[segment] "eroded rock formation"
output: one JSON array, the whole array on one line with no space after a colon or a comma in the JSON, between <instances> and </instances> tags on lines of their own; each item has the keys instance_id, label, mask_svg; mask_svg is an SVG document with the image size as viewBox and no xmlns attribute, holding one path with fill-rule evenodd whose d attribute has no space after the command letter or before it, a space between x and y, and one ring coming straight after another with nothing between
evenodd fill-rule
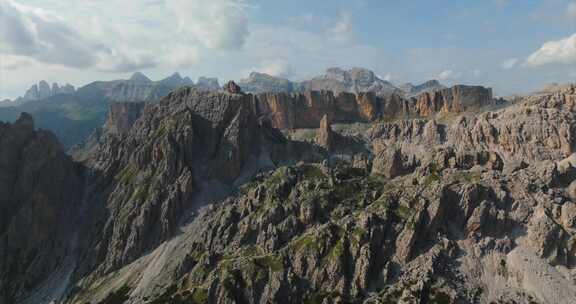
<instances>
[{"instance_id":1,"label":"eroded rock formation","mask_svg":"<svg viewBox=\"0 0 576 304\"><path fill-rule=\"evenodd\" d=\"M348 113L381 118L384 113L413 111L415 103L382 104L375 95L331 94L325 92L257 95L204 92L189 88L177 90L156 104L146 106L131 127L120 133L106 131L93 152L84 162L83 197L79 210L44 195L32 196L68 210L78 224L76 242L52 225L47 229L62 245L40 250L42 256L67 257L74 266L60 288L45 288L58 267L47 262L34 281L27 281L28 271L39 264L20 265L13 280L0 280L0 303L48 303L51 299L68 303L110 303L119 299L127 303L463 303L574 303L576 296L573 269L576 265L575 211L576 149L573 137L575 89L571 88L527 97L502 109L480 113L488 99L478 98L480 105L468 97L479 89L451 89L426 101L434 111L454 111L460 116L441 121L420 114L418 119L376 120L363 129L354 124L334 127L330 124ZM301 141L291 132L289 138L273 126L280 124L320 129ZM0 268L21 256L10 246L0 243ZM37 248L35 243L50 244L53 238L15 233L28 240L18 248ZM16 128L25 134L38 134L25 116ZM20 155L0 150L0 166L14 166L5 155ZM21 199L0 200L4 206L27 206ZM1 126L0 147L5 140L13 127ZM11 211L4 222L29 223L24 215L16 221ZM51 218L37 223L39 229L55 222ZM36 150L25 148L19 154ZM52 185L53 192L63 184ZM0 182L14 180L11 175Z\"/></svg>"},{"instance_id":2,"label":"eroded rock formation","mask_svg":"<svg viewBox=\"0 0 576 304\"><path fill-rule=\"evenodd\" d=\"M452 88L420 95L415 98L405 99L397 95L393 95L386 97L380 97L372 92L355 94L343 92L336 95L329 91L310 91L303 93L288 94L284 93L274 93L258 94L253 97L257 100L259 114L270 118L274 127L281 129L317 128L323 116L327 115L334 123L371 122L381 119L400 119L410 117L425 117L440 113L458 113L492 105L493 101L491 89L481 87L463 86L456 86Z\"/></svg>"}]
</instances>

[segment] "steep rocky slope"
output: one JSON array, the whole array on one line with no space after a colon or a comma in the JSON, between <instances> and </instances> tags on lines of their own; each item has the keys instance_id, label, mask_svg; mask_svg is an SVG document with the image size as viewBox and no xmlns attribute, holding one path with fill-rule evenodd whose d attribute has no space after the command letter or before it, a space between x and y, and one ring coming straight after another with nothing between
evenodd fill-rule
<instances>
[{"instance_id":1,"label":"steep rocky slope","mask_svg":"<svg viewBox=\"0 0 576 304\"><path fill-rule=\"evenodd\" d=\"M576 194L575 87L530 96L501 109L482 112L492 100L488 89L455 87L414 99L410 106L400 108L412 114L366 121L364 130L332 128L338 112L330 112L339 97L331 97L330 108L313 97L295 105L306 105L286 121L306 121L306 127L320 128L312 140L298 141L286 137L278 130L269 95L242 94L234 84L225 85L229 92L213 93L187 88L172 92L160 102L142 107L118 104L92 151L83 163L83 208L64 207L78 223L76 242L63 242L73 269L60 292L46 292L46 275L15 292L25 274L12 281L0 281L0 304L15 298L17 303L47 303L49 298L66 303L575 303L576 238ZM341 109L358 111L361 98L351 94ZM2 262L18 257L1 242ZM450 112L450 119L439 121L431 113ZM390 103L372 112L377 118ZM47 250L49 256L63 256L62 252ZM49 266L45 273L59 273Z\"/></svg>"},{"instance_id":2,"label":"steep rocky slope","mask_svg":"<svg viewBox=\"0 0 576 304\"><path fill-rule=\"evenodd\" d=\"M67 244L72 242L76 236L71 229L75 224L73 218L75 211L81 203L82 185L79 168L63 151L54 135L46 131L35 130L32 118L27 114L22 114L14 124L0 123L0 211L0 251L0 303L13 303L23 295L27 294L45 280L58 278L65 284L65 276L70 274L75 265L66 265L69 253ZM55 290L56 294L65 290Z\"/></svg>"}]
</instances>

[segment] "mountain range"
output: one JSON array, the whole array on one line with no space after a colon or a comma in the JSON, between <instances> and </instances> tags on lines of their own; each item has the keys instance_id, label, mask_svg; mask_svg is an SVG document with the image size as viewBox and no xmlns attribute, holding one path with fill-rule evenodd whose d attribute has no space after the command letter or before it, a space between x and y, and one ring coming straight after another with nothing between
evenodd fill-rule
<instances>
[{"instance_id":1,"label":"mountain range","mask_svg":"<svg viewBox=\"0 0 576 304\"><path fill-rule=\"evenodd\" d=\"M178 72L160 81L153 81L140 72L136 72L128 80L96 81L76 89L70 85L59 86L56 82L51 88L45 80L33 85L23 96L11 101L0 102L0 121L15 121L21 112L30 113L34 118L38 127L50 130L56 134L67 149L79 144L104 123L109 104L116 102L155 102L179 87L192 86L207 90L216 91L221 89L216 78L200 77L195 84L189 77L182 77ZM418 86L405 85L398 87L377 77L372 71L361 68L346 70L338 68L329 68L325 74L306 81L296 82L281 78L254 72L238 83L247 92L257 93L268 92L283 92L290 93L326 90L337 94L341 92L360 93L372 92L381 98L396 95L403 97L414 97L426 91L433 91L446 88L436 81L431 81Z\"/></svg>"},{"instance_id":2,"label":"mountain range","mask_svg":"<svg viewBox=\"0 0 576 304\"><path fill-rule=\"evenodd\" d=\"M69 156L51 131L36 129L33 116L24 113L13 123L0 123L0 269L0 304L17 303L509 303L575 303L574 270L576 259L576 85L553 88L511 102L493 98L491 89L475 86L456 86L409 97L368 92L324 91L243 93L240 85L230 82L217 92L188 86L176 89L156 102L111 102L103 125ZM76 94L103 87L102 83L78 89ZM367 86L343 79L358 90ZM149 82L139 75L132 82Z\"/></svg>"},{"instance_id":3,"label":"mountain range","mask_svg":"<svg viewBox=\"0 0 576 304\"><path fill-rule=\"evenodd\" d=\"M217 79L201 77L196 85L189 77L182 77L178 72L160 81L152 81L142 73L136 72L128 80L98 81L90 83L75 90L69 85L59 89L58 85L53 85L51 90L45 81L41 81L39 85L33 85L24 96L8 103L10 106L0 108L0 121L15 121L21 112L27 112L33 116L38 127L50 130L56 134L65 147L69 148L79 143L86 138L97 128L101 127L105 120L109 104L121 101L126 102L154 102L165 96L174 89L184 86L197 86L205 89L214 90L220 89Z\"/></svg>"},{"instance_id":4,"label":"mountain range","mask_svg":"<svg viewBox=\"0 0 576 304\"><path fill-rule=\"evenodd\" d=\"M373 92L377 95L381 96L400 95L398 96L411 97L429 91L439 90L445 88L436 80L431 80L419 85L413 85L409 83L397 86L388 81L381 79L368 69L355 67L348 70L336 68L330 68L322 75L300 82L294 82L283 78L271 76L263 73L253 72L246 78L239 81L239 85L247 92L255 93L270 92L298 92L327 90L335 93L346 92L357 93Z\"/></svg>"}]
</instances>

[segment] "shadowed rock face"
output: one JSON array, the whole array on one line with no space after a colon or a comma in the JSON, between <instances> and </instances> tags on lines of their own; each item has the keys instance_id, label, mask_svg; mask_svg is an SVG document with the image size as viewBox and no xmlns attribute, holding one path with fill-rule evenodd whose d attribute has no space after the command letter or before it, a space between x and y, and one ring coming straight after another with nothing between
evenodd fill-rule
<instances>
[{"instance_id":1,"label":"shadowed rock face","mask_svg":"<svg viewBox=\"0 0 576 304\"><path fill-rule=\"evenodd\" d=\"M0 303L13 303L33 287L47 278L61 267L67 255L68 244L74 236L70 228L74 225L73 217L81 199L82 185L78 168L64 152L52 133L41 130L34 130L34 123L30 115L22 113L19 119L13 124L0 123L0 242L0 297Z\"/></svg>"},{"instance_id":2,"label":"shadowed rock face","mask_svg":"<svg viewBox=\"0 0 576 304\"><path fill-rule=\"evenodd\" d=\"M576 162L574 138L574 87L563 90L531 96L497 111L465 113L445 123L424 118L372 123L365 129L330 125L344 111L367 119L388 113L413 112L415 107L373 103L373 95L338 95L322 92L298 95L278 94L254 95L228 92L210 93L188 88L174 91L157 104L146 106L136 120L121 133L104 131L94 153L85 160L83 208L63 206L77 222L78 242L71 242L66 234L52 233L73 257L74 265L62 294L53 293L43 299L65 299L65 303L106 303L123 298L128 303L311 303L354 302L367 303L406 302L474 303L509 302L574 303L576 292L570 270L576 266L575 196ZM477 89L456 88L430 99L436 111L477 111L476 102L469 102ZM18 267L16 281L0 281L2 303L11 303L5 295L38 295L47 273L54 273L55 266L49 266L27 290L23 288L27 272ZM318 117L318 132L304 141L286 138L273 124L311 124ZM5 261L18 261L19 253L0 242L0 257ZM31 121L23 117L17 132L32 134ZM132 112L120 108L114 121L128 122ZM69 256L50 247L45 252L52 257ZM300 96L294 108L285 105L291 96ZM4 200L3 205L20 206L19 200ZM14 222L14 215L7 215L5 222ZM33 235L28 245L43 237ZM49 302L33 296L36 303Z\"/></svg>"}]
</instances>

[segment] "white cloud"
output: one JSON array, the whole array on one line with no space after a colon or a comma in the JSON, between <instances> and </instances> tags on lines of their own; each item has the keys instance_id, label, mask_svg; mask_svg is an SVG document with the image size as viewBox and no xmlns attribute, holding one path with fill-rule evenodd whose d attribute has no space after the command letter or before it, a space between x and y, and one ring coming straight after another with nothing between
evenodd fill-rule
<instances>
[{"instance_id":1,"label":"white cloud","mask_svg":"<svg viewBox=\"0 0 576 304\"><path fill-rule=\"evenodd\" d=\"M519 60L518 58L509 58L501 63L501 68L507 70L513 69L518 64Z\"/></svg>"},{"instance_id":2,"label":"white cloud","mask_svg":"<svg viewBox=\"0 0 576 304\"><path fill-rule=\"evenodd\" d=\"M178 24L178 30L182 33L190 34L198 41L208 48L227 49L240 49L244 44L249 33L248 28L247 3L243 0L165 0L168 7L176 17Z\"/></svg>"},{"instance_id":3,"label":"white cloud","mask_svg":"<svg viewBox=\"0 0 576 304\"><path fill-rule=\"evenodd\" d=\"M327 29L327 36L334 41L340 43L347 43L353 40L353 27L352 18L349 13L343 12L332 26Z\"/></svg>"},{"instance_id":4,"label":"white cloud","mask_svg":"<svg viewBox=\"0 0 576 304\"><path fill-rule=\"evenodd\" d=\"M321 28L316 30L297 28L287 25L254 24L250 36L243 51L237 54L237 57L223 55L217 58L205 58L213 65L222 70L230 70L245 71L256 67L261 69L263 60L268 61L273 58L279 58L291 64L291 78L301 80L316 76L327 68L335 66L346 67L360 66L369 67L377 71L388 62L384 50L359 43L353 40L345 43L341 41L335 41L331 35ZM244 77L246 73L239 73L238 77ZM208 61L203 61L202 65L206 65Z\"/></svg>"},{"instance_id":5,"label":"white cloud","mask_svg":"<svg viewBox=\"0 0 576 304\"><path fill-rule=\"evenodd\" d=\"M576 64L576 33L571 36L560 40L546 42L542 47L527 58L525 64L529 66L534 67L552 64Z\"/></svg>"},{"instance_id":6,"label":"white cloud","mask_svg":"<svg viewBox=\"0 0 576 304\"><path fill-rule=\"evenodd\" d=\"M4 69L5 70L16 70L23 67L27 67L33 65L35 62L27 57L15 55L0 55L0 70Z\"/></svg>"},{"instance_id":7,"label":"white cloud","mask_svg":"<svg viewBox=\"0 0 576 304\"><path fill-rule=\"evenodd\" d=\"M163 63L169 67L175 69L184 69L189 68L198 62L200 57L200 52L198 47L181 45L177 46L169 47L165 48L164 53L166 54L165 59Z\"/></svg>"},{"instance_id":8,"label":"white cloud","mask_svg":"<svg viewBox=\"0 0 576 304\"><path fill-rule=\"evenodd\" d=\"M88 38L82 33L59 16L39 8L26 6L11 0L5 0L0 7L0 15L2 22L2 31L0 31L0 53L4 56L14 56L47 64L55 64L73 68L90 68L94 67L103 71L121 72L152 67L155 63L151 56L137 53L127 53L118 48L112 48L97 40ZM13 65L15 69L19 65Z\"/></svg>"},{"instance_id":9,"label":"white cloud","mask_svg":"<svg viewBox=\"0 0 576 304\"><path fill-rule=\"evenodd\" d=\"M435 77L439 80L453 80L458 79L462 77L462 73L453 71L454 70L445 70L441 72Z\"/></svg>"},{"instance_id":10,"label":"white cloud","mask_svg":"<svg viewBox=\"0 0 576 304\"><path fill-rule=\"evenodd\" d=\"M279 77L287 78L293 76L293 71L291 66L286 60L278 59L276 60L266 60L261 62L259 67L254 67L256 68L249 69L245 72L245 76L249 75L249 73L254 72L258 72L267 74L272 76Z\"/></svg>"},{"instance_id":11,"label":"white cloud","mask_svg":"<svg viewBox=\"0 0 576 304\"><path fill-rule=\"evenodd\" d=\"M5 0L0 7L0 13L3 29L0 33L0 53L25 56L47 63L55 63L78 68L87 67L95 64L96 60L94 53L102 50L102 46L88 41L78 32L66 23L62 19L43 10L22 5L10 0Z\"/></svg>"}]
</instances>

